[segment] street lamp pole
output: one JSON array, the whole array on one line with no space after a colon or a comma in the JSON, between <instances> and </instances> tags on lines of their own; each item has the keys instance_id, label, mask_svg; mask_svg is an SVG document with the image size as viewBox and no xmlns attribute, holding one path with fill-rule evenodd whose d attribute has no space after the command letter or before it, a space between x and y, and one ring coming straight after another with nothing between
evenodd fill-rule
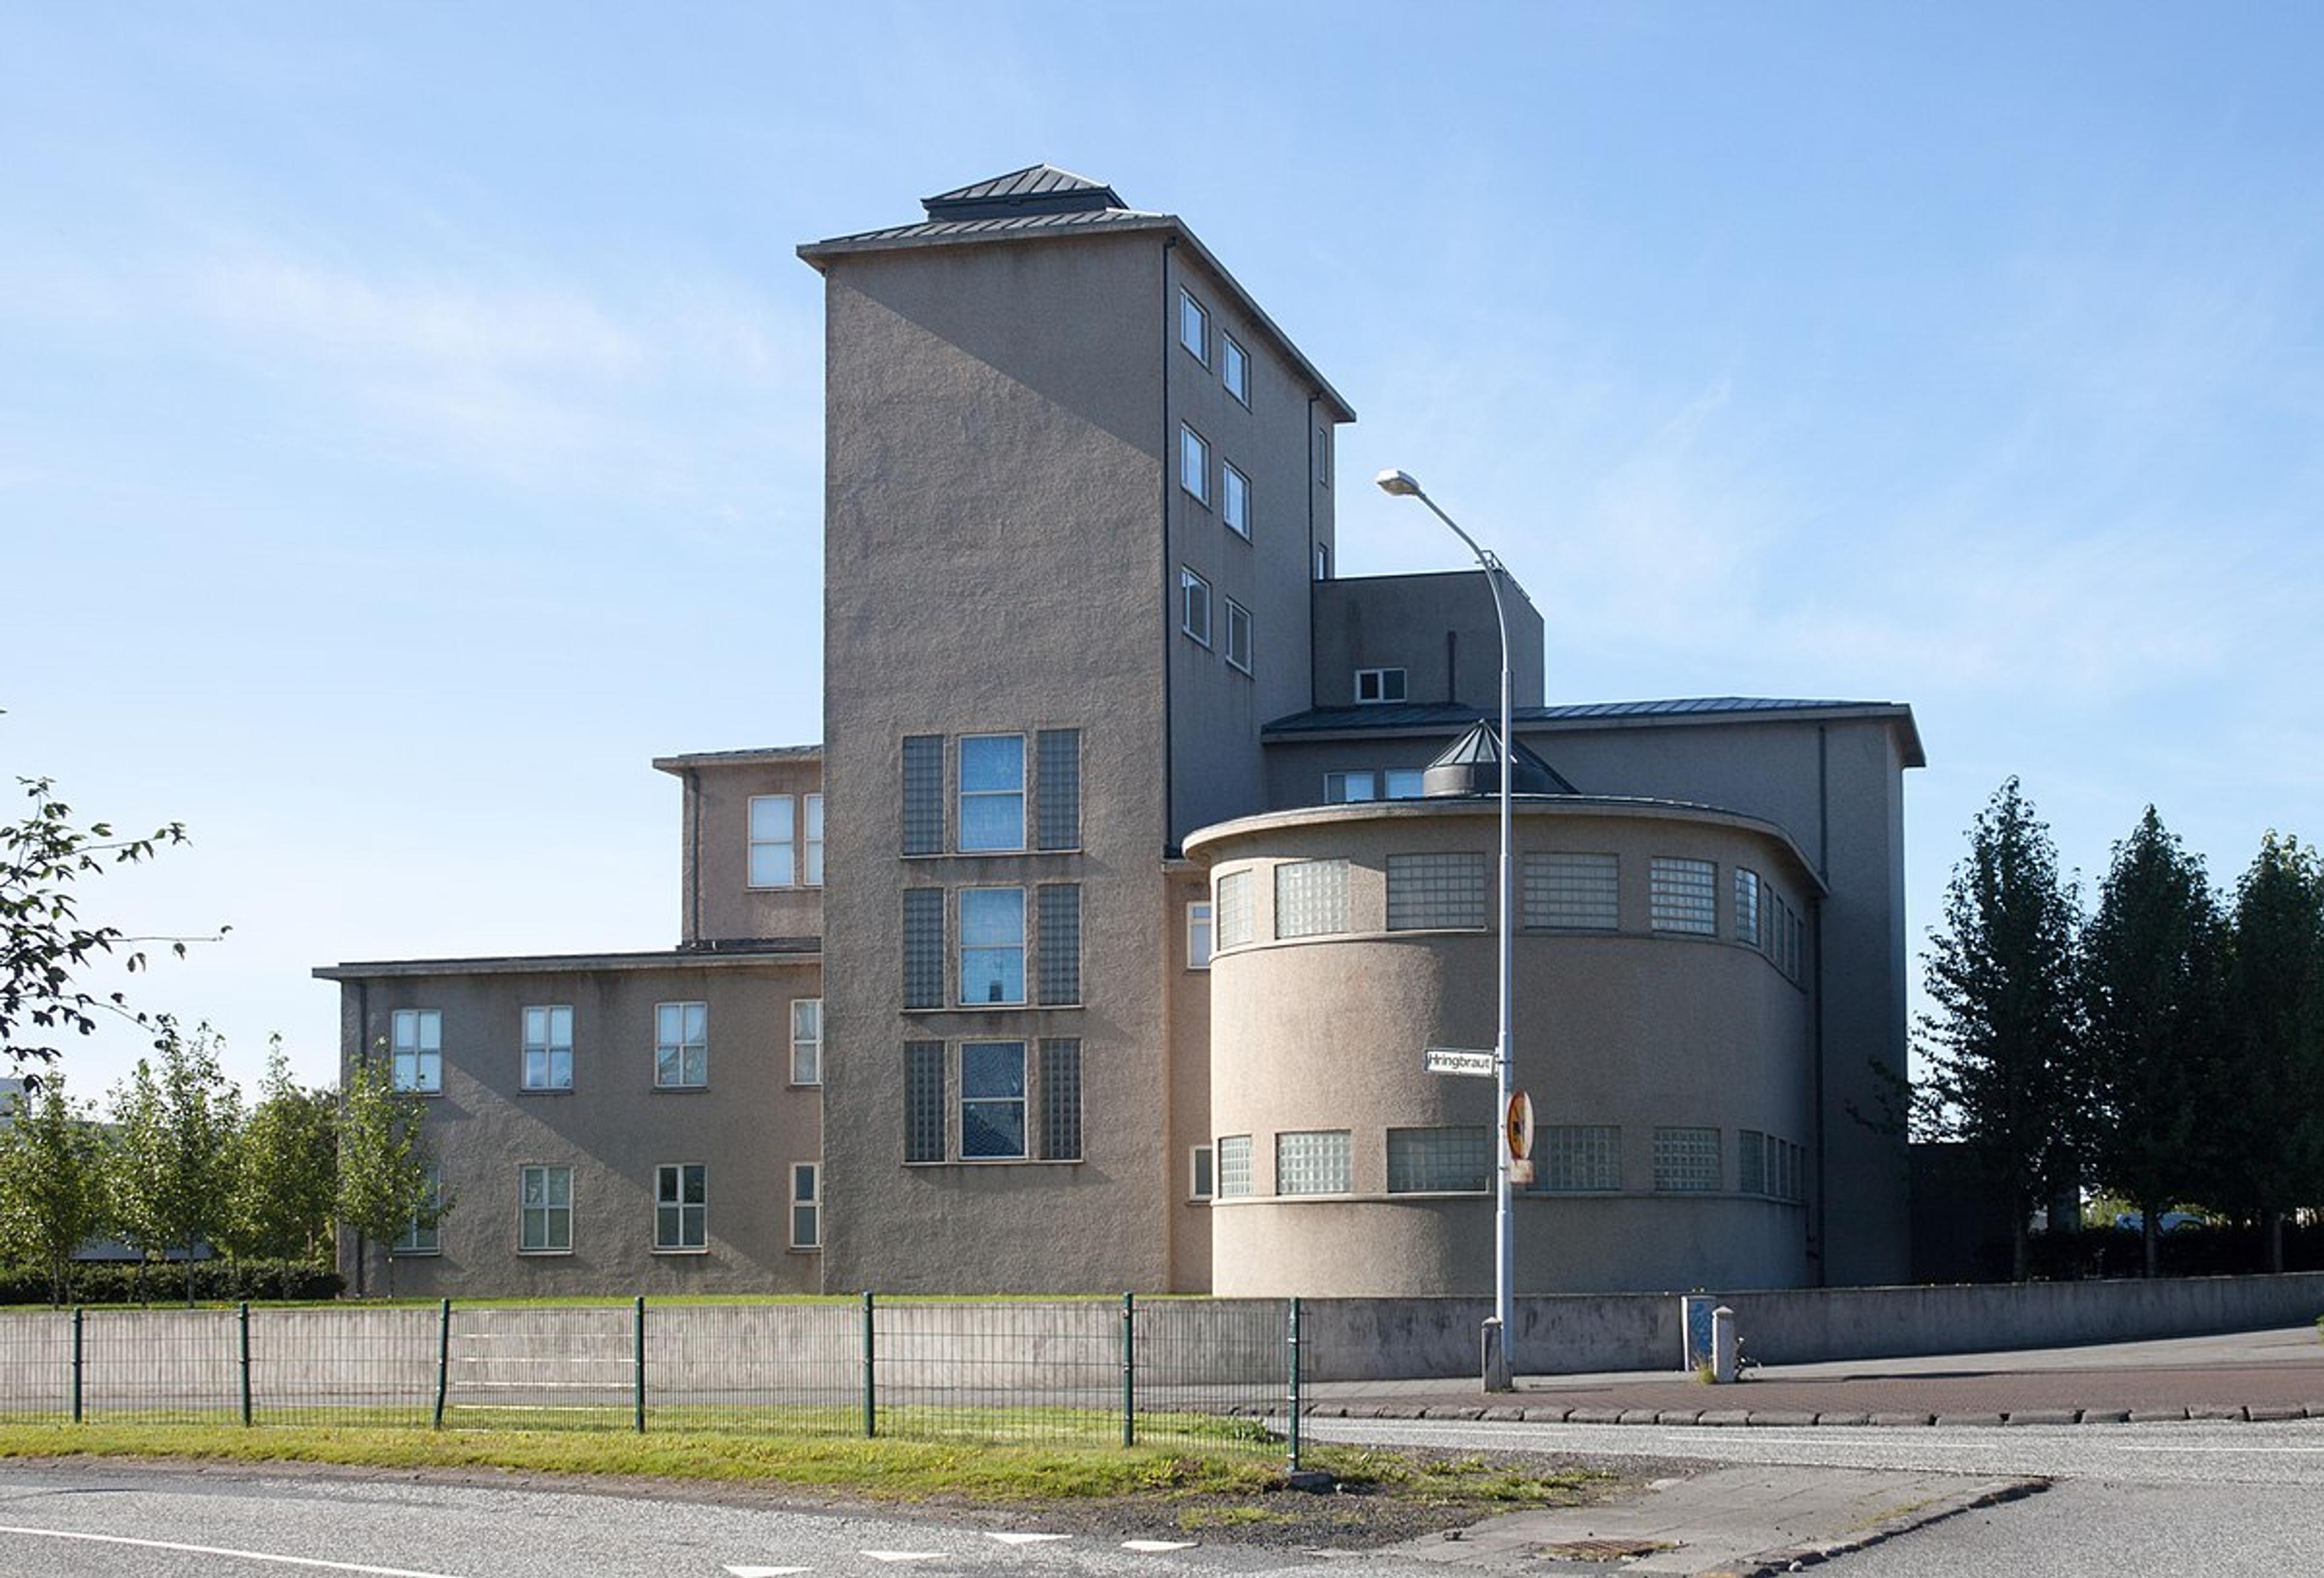
<instances>
[{"instance_id":1,"label":"street lamp pole","mask_svg":"<svg viewBox=\"0 0 2324 1578\"><path fill-rule=\"evenodd\" d=\"M1498 557L1484 549L1430 498L1409 472L1388 469L1374 478L1377 485L1392 496L1418 498L1470 550L1486 573L1500 635L1500 693L1499 788L1499 892L1497 912L1499 999L1496 1053L1496 1126L1501 1133L1496 1145L1495 1198L1495 1313L1487 1332L1482 1363L1484 1389L1496 1392L1512 1390L1511 1338L1513 1332L1513 1234L1508 1117L1513 1085L1513 932L1514 876L1512 839L1512 675L1509 635L1502 583L1508 573Z\"/></svg>"}]
</instances>

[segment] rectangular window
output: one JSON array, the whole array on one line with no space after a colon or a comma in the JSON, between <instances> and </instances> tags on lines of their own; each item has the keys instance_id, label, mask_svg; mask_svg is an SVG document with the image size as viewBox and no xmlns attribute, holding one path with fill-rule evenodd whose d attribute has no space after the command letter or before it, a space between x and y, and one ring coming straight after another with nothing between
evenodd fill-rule
<instances>
[{"instance_id":1,"label":"rectangular window","mask_svg":"<svg viewBox=\"0 0 2324 1578\"><path fill-rule=\"evenodd\" d=\"M1738 867L1734 874L1734 922L1735 940L1743 945L1757 948L1761 945L1759 878L1754 871Z\"/></svg>"},{"instance_id":2,"label":"rectangular window","mask_svg":"<svg viewBox=\"0 0 2324 1578\"><path fill-rule=\"evenodd\" d=\"M1020 734L964 736L959 742L959 849L964 852L1011 851L1025 849L1025 738Z\"/></svg>"},{"instance_id":3,"label":"rectangular window","mask_svg":"<svg viewBox=\"0 0 2324 1578\"><path fill-rule=\"evenodd\" d=\"M797 1250L813 1250L820 1247L819 1191L819 1162L793 1163L790 1170L790 1248Z\"/></svg>"},{"instance_id":4,"label":"rectangular window","mask_svg":"<svg viewBox=\"0 0 2324 1578\"><path fill-rule=\"evenodd\" d=\"M788 794L751 796L748 803L748 885L754 888L786 887L796 885L794 797Z\"/></svg>"},{"instance_id":5,"label":"rectangular window","mask_svg":"<svg viewBox=\"0 0 2324 1578\"><path fill-rule=\"evenodd\" d=\"M1277 1136L1277 1194L1283 1196L1350 1193L1351 1147L1349 1131L1280 1132Z\"/></svg>"},{"instance_id":6,"label":"rectangular window","mask_svg":"<svg viewBox=\"0 0 2324 1578\"><path fill-rule=\"evenodd\" d=\"M1249 479L1231 463L1222 462L1222 518L1228 528L1248 540L1251 536L1250 486Z\"/></svg>"},{"instance_id":7,"label":"rectangular window","mask_svg":"<svg viewBox=\"0 0 2324 1578\"><path fill-rule=\"evenodd\" d=\"M396 1009L392 1014L392 1084L395 1090L439 1095L442 1088L441 1050L441 1011L434 1009Z\"/></svg>"},{"instance_id":8,"label":"rectangular window","mask_svg":"<svg viewBox=\"0 0 2324 1578\"><path fill-rule=\"evenodd\" d=\"M1351 803L1370 802L1377 798L1377 781L1375 774L1368 769L1326 773L1324 796L1325 803Z\"/></svg>"},{"instance_id":9,"label":"rectangular window","mask_svg":"<svg viewBox=\"0 0 2324 1578\"><path fill-rule=\"evenodd\" d=\"M1222 382L1230 393L1247 407L1250 404L1249 360L1243 347L1230 335L1222 332L1221 337Z\"/></svg>"},{"instance_id":10,"label":"rectangular window","mask_svg":"<svg viewBox=\"0 0 2324 1578\"><path fill-rule=\"evenodd\" d=\"M1330 549L1327 544L1316 543L1314 549L1313 579L1319 583L1330 581Z\"/></svg>"},{"instance_id":11,"label":"rectangular window","mask_svg":"<svg viewBox=\"0 0 2324 1578\"><path fill-rule=\"evenodd\" d=\"M1044 1006L1068 1006L1081 1003L1081 886L1074 884L1051 884L1039 886L1037 890L1037 951L1038 1001Z\"/></svg>"},{"instance_id":12,"label":"rectangular window","mask_svg":"<svg viewBox=\"0 0 2324 1578\"><path fill-rule=\"evenodd\" d=\"M1741 1193L1757 1195L1774 1192L1767 1175L1767 1137L1761 1132L1746 1129L1739 1131L1738 1157L1738 1188Z\"/></svg>"},{"instance_id":13,"label":"rectangular window","mask_svg":"<svg viewBox=\"0 0 2324 1578\"><path fill-rule=\"evenodd\" d=\"M1333 436L1331 427L1325 424L1318 424L1314 430L1313 461L1316 485L1328 489L1332 486L1333 461Z\"/></svg>"},{"instance_id":14,"label":"rectangular window","mask_svg":"<svg viewBox=\"0 0 2324 1578\"><path fill-rule=\"evenodd\" d=\"M1037 812L1038 848L1047 850L1079 849L1081 839L1081 730L1075 729L1045 729L1037 733Z\"/></svg>"},{"instance_id":15,"label":"rectangular window","mask_svg":"<svg viewBox=\"0 0 2324 1578\"><path fill-rule=\"evenodd\" d=\"M1246 1197L1253 1193L1253 1142L1250 1135L1220 1136L1216 1145L1218 1198Z\"/></svg>"},{"instance_id":16,"label":"rectangular window","mask_svg":"<svg viewBox=\"0 0 2324 1578\"><path fill-rule=\"evenodd\" d=\"M1209 365L1207 312L1188 291L1182 289L1180 293L1179 316L1179 336L1181 343L1200 362Z\"/></svg>"},{"instance_id":17,"label":"rectangular window","mask_svg":"<svg viewBox=\"0 0 2324 1578\"><path fill-rule=\"evenodd\" d=\"M1617 1191L1621 1188L1620 1130L1614 1125L1545 1125L1536 1128L1535 1141L1536 1179L1532 1188L1548 1191Z\"/></svg>"},{"instance_id":18,"label":"rectangular window","mask_svg":"<svg viewBox=\"0 0 2324 1578\"><path fill-rule=\"evenodd\" d=\"M1387 859L1387 917L1388 930L1484 929L1488 922L1486 857L1475 852L1389 855Z\"/></svg>"},{"instance_id":19,"label":"rectangular window","mask_svg":"<svg viewBox=\"0 0 2324 1578\"><path fill-rule=\"evenodd\" d=\"M1355 700L1361 704L1401 702L1406 700L1406 672L1402 667L1360 668L1355 673Z\"/></svg>"},{"instance_id":20,"label":"rectangular window","mask_svg":"<svg viewBox=\"0 0 2324 1578\"><path fill-rule=\"evenodd\" d=\"M1027 1154L1025 1044L1021 1041L970 1042L962 1044L960 1100L961 1152L963 1160L1023 1160Z\"/></svg>"},{"instance_id":21,"label":"rectangular window","mask_svg":"<svg viewBox=\"0 0 2324 1578\"><path fill-rule=\"evenodd\" d=\"M1082 1160L1082 1114L1081 1042L1077 1038L1045 1039L1040 1043L1042 1158L1052 1161L1077 1161Z\"/></svg>"},{"instance_id":22,"label":"rectangular window","mask_svg":"<svg viewBox=\"0 0 2324 1578\"><path fill-rule=\"evenodd\" d=\"M1213 1148L1208 1145L1199 1145L1190 1149L1190 1199L1207 1200L1213 1197L1216 1192Z\"/></svg>"},{"instance_id":23,"label":"rectangular window","mask_svg":"<svg viewBox=\"0 0 2324 1578\"><path fill-rule=\"evenodd\" d=\"M816 1086L820 1084L820 999L802 999L792 1001L790 1021L790 1083L797 1086Z\"/></svg>"},{"instance_id":24,"label":"rectangular window","mask_svg":"<svg viewBox=\"0 0 2324 1578\"><path fill-rule=\"evenodd\" d=\"M702 1002L659 1003L656 1007L655 1086L661 1087L698 1087L706 1085L706 1004Z\"/></svg>"},{"instance_id":25,"label":"rectangular window","mask_svg":"<svg viewBox=\"0 0 2324 1578\"><path fill-rule=\"evenodd\" d=\"M1230 597L1224 602L1226 643L1224 655L1229 665L1247 674L1252 671L1252 621L1250 612Z\"/></svg>"},{"instance_id":26,"label":"rectangular window","mask_svg":"<svg viewBox=\"0 0 2324 1578\"><path fill-rule=\"evenodd\" d=\"M908 736L902 740L901 771L902 778L901 852L906 855L938 855L946 849L944 819L944 739L941 735Z\"/></svg>"},{"instance_id":27,"label":"rectangular window","mask_svg":"<svg viewBox=\"0 0 2324 1578\"><path fill-rule=\"evenodd\" d=\"M696 1252L706 1249L706 1167L703 1164L664 1164L657 1167L654 1250L660 1252Z\"/></svg>"},{"instance_id":28,"label":"rectangular window","mask_svg":"<svg viewBox=\"0 0 2324 1578\"><path fill-rule=\"evenodd\" d=\"M1343 932L1349 930L1348 864L1344 858L1286 862L1276 867L1276 936L1282 939Z\"/></svg>"},{"instance_id":29,"label":"rectangular window","mask_svg":"<svg viewBox=\"0 0 2324 1578\"><path fill-rule=\"evenodd\" d=\"M573 1081L573 1009L568 1005L526 1007L521 1012L522 1033L521 1088L537 1091L572 1089Z\"/></svg>"},{"instance_id":30,"label":"rectangular window","mask_svg":"<svg viewBox=\"0 0 2324 1578\"><path fill-rule=\"evenodd\" d=\"M823 884L824 830L824 797L817 794L804 796L805 834L805 857L803 882L806 885L820 887Z\"/></svg>"},{"instance_id":31,"label":"rectangular window","mask_svg":"<svg viewBox=\"0 0 2324 1578\"><path fill-rule=\"evenodd\" d=\"M1389 768L1382 774L1382 797L1390 800L1418 799L1425 794L1425 768Z\"/></svg>"},{"instance_id":32,"label":"rectangular window","mask_svg":"<svg viewBox=\"0 0 2324 1578\"><path fill-rule=\"evenodd\" d=\"M1209 447L1207 442L1190 427L1181 426L1181 488L1200 501L1208 503Z\"/></svg>"},{"instance_id":33,"label":"rectangular window","mask_svg":"<svg viewBox=\"0 0 2324 1578\"><path fill-rule=\"evenodd\" d=\"M1481 1193L1491 1186L1495 1163L1493 1130L1488 1125L1458 1125L1388 1130L1388 1188L1390 1193L1446 1192Z\"/></svg>"},{"instance_id":34,"label":"rectangular window","mask_svg":"<svg viewBox=\"0 0 2324 1578\"><path fill-rule=\"evenodd\" d=\"M391 1247L391 1252L396 1256L431 1255L440 1252L440 1218L442 1207L442 1193L440 1168L432 1162L424 1166L427 1188L424 1205Z\"/></svg>"},{"instance_id":35,"label":"rectangular window","mask_svg":"<svg viewBox=\"0 0 2324 1578\"><path fill-rule=\"evenodd\" d=\"M1723 1187L1719 1129L1712 1127L1657 1127L1654 1133L1655 1189L1663 1192L1715 1192Z\"/></svg>"},{"instance_id":36,"label":"rectangular window","mask_svg":"<svg viewBox=\"0 0 2324 1578\"><path fill-rule=\"evenodd\" d=\"M1716 934L1716 867L1713 862L1691 858L1655 857L1650 861L1650 926L1659 931L1710 936Z\"/></svg>"},{"instance_id":37,"label":"rectangular window","mask_svg":"<svg viewBox=\"0 0 2324 1578\"><path fill-rule=\"evenodd\" d=\"M1223 949L1245 945L1253 940L1254 921L1250 871L1246 870L1223 875L1218 878L1216 895L1216 947Z\"/></svg>"},{"instance_id":38,"label":"rectangular window","mask_svg":"<svg viewBox=\"0 0 2324 1578\"><path fill-rule=\"evenodd\" d=\"M542 1253L570 1252L572 1246L572 1169L565 1166L525 1166L521 1168L521 1203L520 1252Z\"/></svg>"},{"instance_id":39,"label":"rectangular window","mask_svg":"<svg viewBox=\"0 0 2324 1578\"><path fill-rule=\"evenodd\" d=\"M1211 587L1205 580L1190 570L1181 567L1182 630L1205 647L1211 646Z\"/></svg>"},{"instance_id":40,"label":"rectangular window","mask_svg":"<svg viewBox=\"0 0 2324 1578\"><path fill-rule=\"evenodd\" d=\"M902 894L903 1006L908 1009L936 1009L946 1005L945 973L945 892L939 888L907 888Z\"/></svg>"},{"instance_id":41,"label":"rectangular window","mask_svg":"<svg viewBox=\"0 0 2324 1578\"><path fill-rule=\"evenodd\" d=\"M1618 927L1618 865L1615 854L1553 852L1525 855L1522 869L1523 924L1531 930L1613 931Z\"/></svg>"},{"instance_id":42,"label":"rectangular window","mask_svg":"<svg viewBox=\"0 0 2324 1578\"><path fill-rule=\"evenodd\" d=\"M942 1162L946 1157L946 1114L947 1108L945 1049L942 1041L913 1041L905 1043L906 1077L905 1159L908 1163Z\"/></svg>"},{"instance_id":43,"label":"rectangular window","mask_svg":"<svg viewBox=\"0 0 2324 1578\"><path fill-rule=\"evenodd\" d=\"M1205 969L1209 968L1213 950L1213 904L1206 901L1192 901L1186 904L1186 958L1188 969Z\"/></svg>"},{"instance_id":44,"label":"rectangular window","mask_svg":"<svg viewBox=\"0 0 2324 1578\"><path fill-rule=\"evenodd\" d=\"M1025 1003L1025 894L1022 888L964 888L960 894L959 984L961 1005L1017 1005Z\"/></svg>"}]
</instances>

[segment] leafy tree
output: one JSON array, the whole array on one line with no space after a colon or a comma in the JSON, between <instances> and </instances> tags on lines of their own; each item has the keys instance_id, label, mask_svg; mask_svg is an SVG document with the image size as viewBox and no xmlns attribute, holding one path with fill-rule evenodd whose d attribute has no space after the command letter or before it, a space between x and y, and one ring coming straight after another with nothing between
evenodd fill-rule
<instances>
[{"instance_id":1,"label":"leafy tree","mask_svg":"<svg viewBox=\"0 0 2324 1578\"><path fill-rule=\"evenodd\" d=\"M131 1242L149 1257L173 1247L185 1252L188 1303L192 1302L194 1250L203 1240L219 1240L227 1227L234 1176L234 1152L241 1121L239 1092L225 1078L217 1056L218 1037L206 1023L186 1036L169 1015L161 1015L155 1047L160 1060L141 1060L129 1078L112 1092L116 1138L110 1186L118 1225Z\"/></svg>"},{"instance_id":2,"label":"leafy tree","mask_svg":"<svg viewBox=\"0 0 2324 1578\"><path fill-rule=\"evenodd\" d=\"M2024 1280L2028 1269L2027 1220L2050 1190L2073 1183L2085 1095L2073 964L2078 913L2073 889L2061 879L2053 843L2013 776L1998 789L1970 830L1970 849L1949 881L1943 925L1932 935L1924 985L1934 1007L1918 1022L1920 1050L1930 1072L1917 1103L1918 1127L1923 1134L1964 1142L1977 1154L2009 1204L2013 1279Z\"/></svg>"},{"instance_id":3,"label":"leafy tree","mask_svg":"<svg viewBox=\"0 0 2324 1578\"><path fill-rule=\"evenodd\" d=\"M72 1257L79 1243L105 1229L106 1212L104 1137L88 1111L68 1101L61 1077L15 1098L13 1113L0 1124L0 1248L11 1261L39 1265L50 1275L51 1303L61 1304L66 1297Z\"/></svg>"},{"instance_id":4,"label":"leafy tree","mask_svg":"<svg viewBox=\"0 0 2324 1578\"><path fill-rule=\"evenodd\" d=\"M2239 1216L2260 1217L2268 1271L2283 1270L2282 1223L2286 1207L2324 1202L2324 867L2314 849L2270 831L2239 884L2231 923L2227 969L2227 1069L2214 1095L2213 1113L2223 1139L2222 1176L2211 1203Z\"/></svg>"},{"instance_id":5,"label":"leafy tree","mask_svg":"<svg viewBox=\"0 0 2324 1578\"><path fill-rule=\"evenodd\" d=\"M117 839L108 823L76 827L69 805L55 797L51 779L19 779L32 805L21 821L0 825L0 1050L17 1067L53 1062L62 1051L53 1038L66 1032L93 1034L99 1013L111 1012L144 1025L146 1018L128 1007L124 992L98 995L76 983L76 975L103 955L116 959L131 972L145 968L146 954L135 944L165 941L182 958L191 939L129 937L114 926L86 926L80 919L75 884L120 865L145 861L162 845L187 842L183 825L173 822L143 838ZM26 1075L28 1087L39 1084L37 1073Z\"/></svg>"},{"instance_id":6,"label":"leafy tree","mask_svg":"<svg viewBox=\"0 0 2324 1578\"><path fill-rule=\"evenodd\" d=\"M256 1103L240 1132L234 1159L231 1207L223 1244L236 1257L314 1261L324 1258L328 1249L337 1199L337 1096L329 1090L303 1088L294 1081L280 1037L274 1039Z\"/></svg>"},{"instance_id":7,"label":"leafy tree","mask_svg":"<svg viewBox=\"0 0 2324 1578\"><path fill-rule=\"evenodd\" d=\"M2219 1172L2215 1126L2205 1126L2219 1089L2224 937L2212 893L2200 859L2187 852L2150 805L2129 837L2116 844L2095 913L2084 932L2080 971L2100 1123L2094 1156L2102 1181L2139 1203L2146 1275L2157 1275L2160 1217L2172 1202L2198 1197Z\"/></svg>"},{"instance_id":8,"label":"leafy tree","mask_svg":"<svg viewBox=\"0 0 2324 1578\"><path fill-rule=\"evenodd\" d=\"M433 1226L453 1204L441 1195L420 1135L424 1106L413 1093L394 1090L385 1057L358 1058L347 1069L337 1124L337 1211L341 1222L360 1234L388 1246L388 1293L392 1294L394 1244L412 1225ZM362 1292L363 1252L359 1241L356 1257L356 1292Z\"/></svg>"}]
</instances>

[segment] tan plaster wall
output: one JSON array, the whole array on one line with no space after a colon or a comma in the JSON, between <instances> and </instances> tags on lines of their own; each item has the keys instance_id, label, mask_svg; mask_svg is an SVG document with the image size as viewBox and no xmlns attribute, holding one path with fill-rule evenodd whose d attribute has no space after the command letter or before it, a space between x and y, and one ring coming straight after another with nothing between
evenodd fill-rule
<instances>
[{"instance_id":1,"label":"tan plaster wall","mask_svg":"<svg viewBox=\"0 0 2324 1578\"><path fill-rule=\"evenodd\" d=\"M794 876L805 876L806 829L805 797L822 791L821 763L808 759L776 764L709 764L686 768L682 855L686 899L682 934L685 940L818 936L822 926L822 890L800 881L787 887L752 888L748 885L749 800L760 794L788 794L793 797Z\"/></svg>"}]
</instances>

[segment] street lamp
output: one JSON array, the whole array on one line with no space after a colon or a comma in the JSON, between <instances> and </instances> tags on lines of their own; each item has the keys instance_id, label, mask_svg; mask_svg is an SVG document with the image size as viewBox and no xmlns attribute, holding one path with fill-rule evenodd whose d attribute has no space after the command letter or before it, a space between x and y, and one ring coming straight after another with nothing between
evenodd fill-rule
<instances>
[{"instance_id":1,"label":"street lamp","mask_svg":"<svg viewBox=\"0 0 2324 1578\"><path fill-rule=\"evenodd\" d=\"M1482 1362L1484 1388L1494 1392L1512 1390L1510 1345L1513 1326L1513 1240L1508 1115L1513 1085L1512 1000L1513 996L1512 910L1514 895L1511 805L1512 762L1512 681L1508 628L1501 584L1508 573L1499 559L1483 548L1430 498L1409 472L1391 469L1379 472L1374 482L1391 496L1417 498L1471 551L1487 574L1499 630L1501 649L1499 794L1499 896L1497 913L1499 1006L1496 1053L1496 1126L1500 1129L1495 1176L1495 1315L1487 1328Z\"/></svg>"}]
</instances>

